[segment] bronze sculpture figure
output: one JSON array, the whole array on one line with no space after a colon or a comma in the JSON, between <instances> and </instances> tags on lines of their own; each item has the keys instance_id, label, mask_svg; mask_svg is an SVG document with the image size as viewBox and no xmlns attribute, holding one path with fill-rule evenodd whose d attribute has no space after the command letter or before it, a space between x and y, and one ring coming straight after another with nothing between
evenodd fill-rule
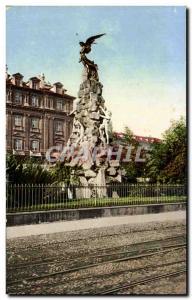
<instances>
[{"instance_id":1,"label":"bronze sculpture figure","mask_svg":"<svg viewBox=\"0 0 192 300\"><path fill-rule=\"evenodd\" d=\"M101 34L89 37L84 44L84 42L81 42L79 43L82 48L81 49L80 54L80 58L79 62L82 62L87 71L87 78L90 79L92 78L93 79L97 81L99 81L98 73L97 71L98 69L97 64L93 63L95 62L90 60L85 56L90 52L91 52L91 46L97 38L98 38L106 34L104 33L105 34Z\"/></svg>"}]
</instances>

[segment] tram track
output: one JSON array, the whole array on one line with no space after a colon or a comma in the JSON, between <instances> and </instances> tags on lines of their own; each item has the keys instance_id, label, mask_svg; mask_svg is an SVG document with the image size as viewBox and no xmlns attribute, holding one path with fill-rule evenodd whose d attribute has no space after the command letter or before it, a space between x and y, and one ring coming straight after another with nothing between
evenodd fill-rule
<instances>
[{"instance_id":1,"label":"tram track","mask_svg":"<svg viewBox=\"0 0 192 300\"><path fill-rule=\"evenodd\" d=\"M141 285L155 281L165 278L176 276L177 276L186 272L186 268L184 267L174 272L170 272L154 276L150 276L144 279L143 278L132 282L127 284L118 285L115 287L107 289L103 289L105 290L95 292L95 295L117 295L117 294L119 291L135 287L136 286Z\"/></svg>"},{"instance_id":2,"label":"tram track","mask_svg":"<svg viewBox=\"0 0 192 300\"><path fill-rule=\"evenodd\" d=\"M138 265L138 258L141 266L137 267L131 267L130 263L128 264L129 268L121 269L123 265L116 264L112 272L107 272L106 268L104 268L104 273L99 274L95 274L95 270L91 275L83 273L76 273L84 269L68 270L69 271L61 274L53 274L56 275L64 275L64 277L62 276L62 281L60 277L55 278L56 281L53 282L52 274L48 274L52 276L40 276L37 278L31 278L31 282L26 278L23 282L18 282L12 286L10 285L7 286L9 294L14 294L14 291L22 288L22 292L27 295L32 295L31 291L35 290L40 289L42 295L44 294L51 295L53 290L59 286L64 288L63 293L66 294L72 294L71 289L76 293L73 286L77 289L79 295L87 294L92 295L100 294L100 289L102 293L111 289L114 285L110 287L108 286L104 289L96 286L95 293L93 288L96 283L97 286L97 281L98 279L102 286L106 284L106 281L114 277L118 278L124 274L127 276L129 274L133 274L136 276L144 273L145 274L151 271L160 272L162 268L167 268L183 264L186 264L186 259L180 260L169 261L170 256L166 256L166 252L167 253L171 251L162 251L155 253L153 259L157 259L158 255L160 255L159 259L163 255L165 263L158 264L153 261L149 265L148 261L149 257L147 255L143 255L139 257L131 257L132 260L136 259ZM68 277L68 273L75 272L74 275L75 277L72 279ZM116 286L121 290L121 285L124 287L125 282L120 285ZM87 286L91 286L91 290L87 290ZM147 262L147 265L143 264L143 259L145 259L144 262ZM65 288L67 283L68 289ZM110 263L115 263L113 262L107 262ZM100 265L98 263L97 267ZM48 280L51 279L51 281Z\"/></svg>"},{"instance_id":3,"label":"tram track","mask_svg":"<svg viewBox=\"0 0 192 300\"><path fill-rule=\"evenodd\" d=\"M103 257L109 257L109 259L101 261L95 263L93 262L86 264L77 264L70 268L59 271L54 272L50 272L35 276L36 277L33 276L17 280L15 280L7 281L7 285L12 285L22 283L24 279L26 281L24 282L38 280L40 279L47 278L63 274L65 274L82 270L91 268L96 267L100 265L112 263L117 263L130 260L143 258L152 256L166 253L171 251L174 250L182 249L186 247L186 243L182 243L184 244L178 244L166 246L162 246L154 247L147 249L148 250L138 251L142 254L136 254L139 253L135 251L123 252L124 256L120 258L118 258L119 253L113 254L108 254ZM61 264L65 266L65 263ZM127 257L127 254L131 254L129 255Z\"/></svg>"},{"instance_id":4,"label":"tram track","mask_svg":"<svg viewBox=\"0 0 192 300\"><path fill-rule=\"evenodd\" d=\"M82 276L82 275L72 280L74 285L74 282L79 282L83 281L84 282L89 279L91 279L91 285L95 284L95 279L106 280L106 278L110 278L116 276L122 275L126 273L131 273L138 272L155 268L160 268L172 266L179 264L186 263L186 260L178 260L180 261L176 261L160 264L149 264L141 267L124 269L124 270L113 271L109 273L98 274L94 274ZM49 288L53 289L51 288L61 285L66 285L66 283L71 283L71 277L69 280L66 276L65 279L54 282L44 282L43 285L43 289L47 290ZM37 287L42 287L42 283L34 282L29 284L25 285L25 290L29 292L30 288Z\"/></svg>"},{"instance_id":5,"label":"tram track","mask_svg":"<svg viewBox=\"0 0 192 300\"><path fill-rule=\"evenodd\" d=\"M7 270L9 271L13 269L15 270L18 269L23 268L21 269L27 268L33 266L38 266L45 265L49 263L56 262L57 264L57 259L61 260L66 259L67 261L72 260L77 257L78 258L82 258L86 256L87 255L90 257L94 257L94 255L95 255L99 256L98 252L99 253L103 252L100 256L105 255L103 256L107 256L108 255L104 252L112 251L117 251L122 249L126 250L126 248L132 248L140 246L140 245L155 244L159 242L163 242L175 240L179 239L183 240L187 240L186 239L185 235L181 234L182 235L170 236L160 239L143 241L131 244L118 246L114 247L105 248L101 248L94 251L91 251L92 254L90 256L90 251L86 253L84 250L83 253L79 252L77 256L72 253L71 254L67 253L65 254L67 255L58 255L35 261L28 261L27 263L13 264L12 266L8 262L7 266Z\"/></svg>"},{"instance_id":6,"label":"tram track","mask_svg":"<svg viewBox=\"0 0 192 300\"><path fill-rule=\"evenodd\" d=\"M45 236L43 244L38 242L44 237L31 237L20 240L20 246L17 240L8 241L7 274L7 294L12 295L111 295L140 293L144 290L151 291L148 286L155 286L159 290L157 283L160 279L162 287L161 292L166 282L166 278L170 276L170 282L172 286L172 291L175 291L174 280L176 281L178 286L184 287L185 281L186 254L187 240L185 226L181 225L167 226L161 227L155 223L153 227L135 228L130 228L125 232L123 228L114 229L114 232L110 231L106 235L104 229L91 232L86 238L86 231L79 231L78 234L58 234ZM181 284L177 282L181 278ZM166 289L170 289L166 284Z\"/></svg>"}]
</instances>

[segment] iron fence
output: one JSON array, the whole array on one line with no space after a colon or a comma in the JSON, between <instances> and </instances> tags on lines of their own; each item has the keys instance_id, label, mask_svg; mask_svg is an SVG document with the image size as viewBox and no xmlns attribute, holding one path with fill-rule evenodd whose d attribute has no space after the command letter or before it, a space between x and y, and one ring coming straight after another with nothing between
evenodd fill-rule
<instances>
[{"instance_id":1,"label":"iron fence","mask_svg":"<svg viewBox=\"0 0 192 300\"><path fill-rule=\"evenodd\" d=\"M7 183L7 201L6 205L8 213L15 212L39 211L46 210L65 209L108 206L130 205L147 204L166 203L185 202L187 197L187 189L185 185L178 185L174 184L170 185L144 184L113 184L102 186L80 186L72 185L68 186L62 185L37 185L19 184L21 185Z\"/></svg>"}]
</instances>

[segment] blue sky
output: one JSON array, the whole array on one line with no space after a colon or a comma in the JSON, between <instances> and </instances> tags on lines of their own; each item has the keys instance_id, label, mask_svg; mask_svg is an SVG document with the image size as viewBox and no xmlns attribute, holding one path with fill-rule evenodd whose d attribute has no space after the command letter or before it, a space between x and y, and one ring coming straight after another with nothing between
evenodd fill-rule
<instances>
[{"instance_id":1,"label":"blue sky","mask_svg":"<svg viewBox=\"0 0 192 300\"><path fill-rule=\"evenodd\" d=\"M84 41L87 37L100 33L107 33L93 47L90 56L98 65L100 80L104 86L103 93L107 106L112 112L112 118L114 130L123 131L124 126L129 126L135 134L161 137L161 133L169 127L171 119L177 119L181 115L185 115L185 80L185 7L102 7L75 7L17 6L7 9L7 62L10 73L21 72L26 80L30 77L45 72L46 79L51 82L61 81L70 94L76 96L78 91L81 80L82 66L78 63L79 57L79 40Z\"/></svg>"}]
</instances>

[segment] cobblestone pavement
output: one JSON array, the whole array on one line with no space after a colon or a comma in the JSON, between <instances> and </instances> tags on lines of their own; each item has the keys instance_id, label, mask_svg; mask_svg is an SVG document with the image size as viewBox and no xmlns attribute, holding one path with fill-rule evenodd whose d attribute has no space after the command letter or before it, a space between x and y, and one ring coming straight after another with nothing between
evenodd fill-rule
<instances>
[{"instance_id":1,"label":"cobblestone pavement","mask_svg":"<svg viewBox=\"0 0 192 300\"><path fill-rule=\"evenodd\" d=\"M14 295L69 295L132 294L138 295L139 294L178 294L182 295L186 293L186 224L184 219L177 221L151 222L143 224L129 224L91 229L82 230L10 239L7 242L7 293Z\"/></svg>"}]
</instances>

